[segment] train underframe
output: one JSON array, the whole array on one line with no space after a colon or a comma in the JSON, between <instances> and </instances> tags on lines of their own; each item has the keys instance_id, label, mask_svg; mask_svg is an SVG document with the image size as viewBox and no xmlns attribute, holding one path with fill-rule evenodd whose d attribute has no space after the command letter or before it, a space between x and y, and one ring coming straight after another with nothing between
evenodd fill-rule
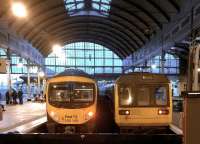
<instances>
[{"instance_id":1,"label":"train underframe","mask_svg":"<svg viewBox=\"0 0 200 144\"><path fill-rule=\"evenodd\" d=\"M169 126L130 126L132 127L128 126L120 126L120 133L128 133L143 134L165 134L170 132Z\"/></svg>"}]
</instances>

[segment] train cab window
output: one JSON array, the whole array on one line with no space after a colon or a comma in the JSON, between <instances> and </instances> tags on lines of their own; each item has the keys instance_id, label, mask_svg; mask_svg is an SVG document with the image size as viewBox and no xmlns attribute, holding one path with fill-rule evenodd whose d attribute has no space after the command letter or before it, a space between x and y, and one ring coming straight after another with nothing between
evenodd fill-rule
<instances>
[{"instance_id":1,"label":"train cab window","mask_svg":"<svg viewBox=\"0 0 200 144\"><path fill-rule=\"evenodd\" d=\"M130 87L120 87L119 90L119 98L120 106L129 106L133 104L133 98L132 94L131 89Z\"/></svg>"},{"instance_id":2,"label":"train cab window","mask_svg":"<svg viewBox=\"0 0 200 144\"><path fill-rule=\"evenodd\" d=\"M167 105L167 91L166 87L159 87L155 89L155 93L156 105L161 105L159 106Z\"/></svg>"},{"instance_id":3,"label":"train cab window","mask_svg":"<svg viewBox=\"0 0 200 144\"><path fill-rule=\"evenodd\" d=\"M49 100L53 102L69 102L70 100L70 93L71 95L70 89L71 89L69 84L50 84L49 89Z\"/></svg>"},{"instance_id":4,"label":"train cab window","mask_svg":"<svg viewBox=\"0 0 200 144\"><path fill-rule=\"evenodd\" d=\"M56 107L60 107L77 108L84 107L89 105L93 103L95 98L95 85L92 83L86 83L74 82L70 82L68 83L52 83L49 85L48 94L49 103L55 106Z\"/></svg>"},{"instance_id":5,"label":"train cab window","mask_svg":"<svg viewBox=\"0 0 200 144\"><path fill-rule=\"evenodd\" d=\"M138 88L137 95L137 105L140 106L149 106L150 104L150 91L148 87L140 87L142 88Z\"/></svg>"},{"instance_id":6,"label":"train cab window","mask_svg":"<svg viewBox=\"0 0 200 144\"><path fill-rule=\"evenodd\" d=\"M94 85L92 84L79 83L75 83L74 86L74 95L72 99L73 102L93 102L94 92Z\"/></svg>"}]
</instances>

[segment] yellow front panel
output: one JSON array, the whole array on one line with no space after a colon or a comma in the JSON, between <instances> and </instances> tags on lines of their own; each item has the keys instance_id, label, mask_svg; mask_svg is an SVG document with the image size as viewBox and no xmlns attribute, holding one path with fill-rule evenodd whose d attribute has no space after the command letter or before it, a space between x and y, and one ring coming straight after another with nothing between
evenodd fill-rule
<instances>
[{"instance_id":1,"label":"yellow front panel","mask_svg":"<svg viewBox=\"0 0 200 144\"><path fill-rule=\"evenodd\" d=\"M117 89L117 87L115 87L115 121L118 126L160 126L169 125L172 121L172 100L171 93L169 90L170 97L169 95L170 105L169 107L164 107L167 108L169 110L169 114L167 115L158 115L158 111L159 107L138 107L124 108L120 108L119 105L119 99ZM130 115L119 115L119 110L130 110Z\"/></svg>"},{"instance_id":2,"label":"yellow front panel","mask_svg":"<svg viewBox=\"0 0 200 144\"><path fill-rule=\"evenodd\" d=\"M62 124L82 124L95 117L96 111L96 103L95 103L91 106L86 108L76 109L68 109L60 108L56 108L48 104L47 105L47 112L50 117L56 122ZM93 112L94 114L94 116L93 117L89 117L88 114L89 112Z\"/></svg>"},{"instance_id":3,"label":"yellow front panel","mask_svg":"<svg viewBox=\"0 0 200 144\"><path fill-rule=\"evenodd\" d=\"M54 107L48 103L48 88L46 92L47 100L46 98L47 104L47 112L50 117L56 122L62 124L82 124L86 122L95 117L96 112L97 98L97 89L96 82L93 80L85 77L73 76L66 76L64 77L58 77L50 79L47 83L47 88L49 83L64 82L79 82L94 83L95 85L95 99L94 104L91 105L91 106L84 108L75 109L59 108ZM89 112L93 112L94 116L90 117L88 115Z\"/></svg>"},{"instance_id":4,"label":"yellow front panel","mask_svg":"<svg viewBox=\"0 0 200 144\"><path fill-rule=\"evenodd\" d=\"M116 123L120 126L142 126L149 125L147 126L165 125L169 125L169 124L171 121L171 114L165 115L158 115L158 108L124 108L117 108L115 112L115 119ZM119 110L127 110L125 109L130 110L130 115L119 115Z\"/></svg>"}]
</instances>

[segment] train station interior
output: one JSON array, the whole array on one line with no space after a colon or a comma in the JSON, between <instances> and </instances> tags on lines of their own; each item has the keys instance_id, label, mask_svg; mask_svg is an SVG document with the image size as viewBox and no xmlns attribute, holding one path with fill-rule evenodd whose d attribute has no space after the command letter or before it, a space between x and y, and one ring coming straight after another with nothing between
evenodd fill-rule
<instances>
[{"instance_id":1,"label":"train station interior","mask_svg":"<svg viewBox=\"0 0 200 144\"><path fill-rule=\"evenodd\" d=\"M0 144L17 143L20 136L20 143L32 142L37 143L51 142L56 143L63 143L67 140L71 143L117 143L146 143L150 142L168 144L200 144L200 118L199 114L200 110L200 0L194 0L0 0Z\"/></svg>"}]
</instances>

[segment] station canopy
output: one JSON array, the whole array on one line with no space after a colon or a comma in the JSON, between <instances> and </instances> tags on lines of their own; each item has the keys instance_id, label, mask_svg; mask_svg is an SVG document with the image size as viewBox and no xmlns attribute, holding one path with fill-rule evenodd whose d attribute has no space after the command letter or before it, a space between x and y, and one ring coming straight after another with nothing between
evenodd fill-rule
<instances>
[{"instance_id":1,"label":"station canopy","mask_svg":"<svg viewBox=\"0 0 200 144\"><path fill-rule=\"evenodd\" d=\"M10 11L10 1L6 0L2 0L0 4L3 8L0 13L0 19L7 18L9 28L13 29L18 34L30 42L35 47L46 57L51 53L53 44L56 43L63 45L70 43L83 41L96 43L104 46L110 49L123 59L146 44L158 31L162 30L164 24L169 23L172 17L180 11L180 0L21 0L27 6L28 16L24 19L20 19L13 16Z\"/></svg>"}]
</instances>

